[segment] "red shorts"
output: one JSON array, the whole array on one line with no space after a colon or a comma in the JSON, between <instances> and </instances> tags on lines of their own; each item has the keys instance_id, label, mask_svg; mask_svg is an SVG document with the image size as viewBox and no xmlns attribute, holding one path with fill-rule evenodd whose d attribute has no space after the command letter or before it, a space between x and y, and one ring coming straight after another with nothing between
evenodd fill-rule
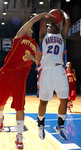
<instances>
[{"instance_id":1,"label":"red shorts","mask_svg":"<svg viewBox=\"0 0 81 150\"><path fill-rule=\"evenodd\" d=\"M69 95L68 100L74 101L76 98L76 87L74 86L69 86Z\"/></svg>"},{"instance_id":2,"label":"red shorts","mask_svg":"<svg viewBox=\"0 0 81 150\"><path fill-rule=\"evenodd\" d=\"M18 111L19 110L23 110L24 108L25 102L25 98L26 86L27 74L24 72L17 70L11 70L6 67L2 67L0 71L0 106L6 105L5 104L10 95L13 97L13 101L12 102L11 107Z\"/></svg>"}]
</instances>

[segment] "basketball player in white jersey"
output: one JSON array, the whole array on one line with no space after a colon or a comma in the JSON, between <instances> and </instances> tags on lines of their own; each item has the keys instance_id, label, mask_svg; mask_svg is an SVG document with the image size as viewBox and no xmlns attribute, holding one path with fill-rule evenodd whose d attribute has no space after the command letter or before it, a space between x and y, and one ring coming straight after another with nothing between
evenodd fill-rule
<instances>
[{"instance_id":1,"label":"basketball player in white jersey","mask_svg":"<svg viewBox=\"0 0 81 150\"><path fill-rule=\"evenodd\" d=\"M66 72L64 68L63 67L63 58L64 46L65 48L64 42L66 38L69 28L70 23L70 19L68 15L63 11L61 10L62 11L65 22L62 30L60 34L58 28L55 24L53 20L50 21L47 28L47 23L46 18L43 18L40 25L40 44L42 49L42 53L41 66L42 69L40 77L40 82L39 80L40 86L39 92L40 102L39 107L37 120L38 122L38 134L41 140L42 138L42 141L45 137L45 134L44 127L46 107L49 100L50 101L52 98L54 90L55 91L60 100L60 104L58 110L58 125L54 127L54 130L59 134L61 138L67 140L68 138L64 128L65 117L66 119L67 102L69 90L67 78Z\"/></svg>"}]
</instances>

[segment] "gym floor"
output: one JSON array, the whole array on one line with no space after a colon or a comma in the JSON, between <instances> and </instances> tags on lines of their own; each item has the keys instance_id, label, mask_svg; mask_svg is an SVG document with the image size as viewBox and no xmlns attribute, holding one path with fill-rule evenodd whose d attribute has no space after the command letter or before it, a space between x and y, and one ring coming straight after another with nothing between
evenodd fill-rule
<instances>
[{"instance_id":1,"label":"gym floor","mask_svg":"<svg viewBox=\"0 0 81 150\"><path fill-rule=\"evenodd\" d=\"M25 115L25 124L23 133L23 137L24 149L27 150L47 150L60 150L77 150L81 149L81 132L80 128L81 122L81 96L77 96L76 100L73 103L72 113L66 115L66 117L65 128L69 139L66 141L61 139L57 133L53 129L57 124L58 111L59 101L58 97L55 95L53 96L52 101L51 101L48 103L45 117L45 128L46 136L45 140L43 140L41 141L38 136L37 129L37 119L39 102L39 98L36 97L36 95L32 95L30 96L26 96ZM12 98L11 96L8 100L6 106L5 104L4 115L5 116L4 123L4 127L0 137L1 145L0 147L4 150L16 150L14 140L15 142L16 130L15 111L15 110L10 108L11 100L12 102Z\"/></svg>"}]
</instances>

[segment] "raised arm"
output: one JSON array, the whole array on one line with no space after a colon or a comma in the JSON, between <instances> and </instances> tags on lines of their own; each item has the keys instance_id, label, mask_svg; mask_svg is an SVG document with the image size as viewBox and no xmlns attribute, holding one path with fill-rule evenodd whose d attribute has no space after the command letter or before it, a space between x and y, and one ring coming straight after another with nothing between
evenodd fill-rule
<instances>
[{"instance_id":1,"label":"raised arm","mask_svg":"<svg viewBox=\"0 0 81 150\"><path fill-rule=\"evenodd\" d=\"M40 50L39 46L38 45L37 50L35 56L36 62L35 60L36 65L38 65L40 61L42 56L41 57Z\"/></svg>"},{"instance_id":2,"label":"raised arm","mask_svg":"<svg viewBox=\"0 0 81 150\"><path fill-rule=\"evenodd\" d=\"M38 65L41 59L40 50L39 46L38 48L37 46L37 50L35 54L35 58L31 53L27 53L27 59L29 60L33 60L36 64L37 65Z\"/></svg>"},{"instance_id":3,"label":"raised arm","mask_svg":"<svg viewBox=\"0 0 81 150\"><path fill-rule=\"evenodd\" d=\"M64 40L66 39L68 32L70 24L70 19L68 15L62 10L62 11L65 21L63 28L61 33Z\"/></svg>"},{"instance_id":4,"label":"raised arm","mask_svg":"<svg viewBox=\"0 0 81 150\"><path fill-rule=\"evenodd\" d=\"M33 25L33 24L39 20L46 15L48 14L46 13L43 13L39 14L35 16L22 26L19 31L18 31L16 36L17 38L23 36L25 33L26 35L28 31Z\"/></svg>"},{"instance_id":5,"label":"raised arm","mask_svg":"<svg viewBox=\"0 0 81 150\"><path fill-rule=\"evenodd\" d=\"M47 22L45 17L43 17L40 23L40 26L39 39L40 44L41 42L42 41L44 37L47 32L47 28L46 24Z\"/></svg>"},{"instance_id":6,"label":"raised arm","mask_svg":"<svg viewBox=\"0 0 81 150\"><path fill-rule=\"evenodd\" d=\"M49 24L49 22L54 22L54 20L52 18L48 17L52 15L48 13L46 16L41 19L40 27L39 38L39 40L40 44L47 32L47 24Z\"/></svg>"}]
</instances>

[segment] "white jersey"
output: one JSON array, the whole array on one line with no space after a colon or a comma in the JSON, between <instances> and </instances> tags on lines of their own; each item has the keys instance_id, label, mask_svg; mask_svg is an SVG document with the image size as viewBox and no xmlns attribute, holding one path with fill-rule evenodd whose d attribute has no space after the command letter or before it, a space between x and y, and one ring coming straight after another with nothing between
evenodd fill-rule
<instances>
[{"instance_id":1,"label":"white jersey","mask_svg":"<svg viewBox=\"0 0 81 150\"><path fill-rule=\"evenodd\" d=\"M63 55L65 47L64 41L61 34L59 33L60 34L55 34L47 33L44 38L40 46L41 48L42 54L42 58L40 64L41 62L41 68L43 68L47 66L51 66L58 63L61 64L65 63L63 61Z\"/></svg>"}]
</instances>

